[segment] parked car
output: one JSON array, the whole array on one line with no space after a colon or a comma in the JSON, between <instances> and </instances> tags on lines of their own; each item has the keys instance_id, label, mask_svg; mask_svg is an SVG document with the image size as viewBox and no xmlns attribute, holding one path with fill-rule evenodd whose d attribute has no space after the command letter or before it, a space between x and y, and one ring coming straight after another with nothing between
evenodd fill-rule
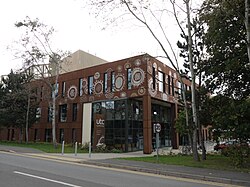
<instances>
[{"instance_id":1,"label":"parked car","mask_svg":"<svg viewBox=\"0 0 250 187\"><path fill-rule=\"evenodd\" d=\"M229 147L230 146L234 145L237 146L241 147L242 146L250 147L250 144L248 143L239 143L239 141L235 140L229 140L229 141L218 143L218 144L214 146L214 150L219 151L219 150L223 150Z\"/></svg>"}]
</instances>

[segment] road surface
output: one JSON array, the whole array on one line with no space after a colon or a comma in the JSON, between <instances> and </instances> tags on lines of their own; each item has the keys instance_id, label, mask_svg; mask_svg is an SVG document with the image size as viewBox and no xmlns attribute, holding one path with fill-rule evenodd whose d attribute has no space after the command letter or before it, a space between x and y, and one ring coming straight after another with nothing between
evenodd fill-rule
<instances>
[{"instance_id":1,"label":"road surface","mask_svg":"<svg viewBox=\"0 0 250 187\"><path fill-rule=\"evenodd\" d=\"M221 184L202 181L198 181L187 179L183 179L156 175L116 169L93 166L89 166L81 164L43 159L36 158L19 154L0 152L0 187L57 187L61 186L82 187L167 187L188 187L221 186Z\"/></svg>"}]
</instances>

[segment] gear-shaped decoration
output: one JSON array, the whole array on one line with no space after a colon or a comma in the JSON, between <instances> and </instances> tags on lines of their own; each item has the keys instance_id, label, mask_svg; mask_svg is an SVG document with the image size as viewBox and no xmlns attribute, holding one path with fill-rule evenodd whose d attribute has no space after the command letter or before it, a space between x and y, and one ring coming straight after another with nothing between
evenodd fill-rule
<instances>
[{"instance_id":1,"label":"gear-shaped decoration","mask_svg":"<svg viewBox=\"0 0 250 187\"><path fill-rule=\"evenodd\" d=\"M123 67L120 65L117 66L117 71L120 72L122 72Z\"/></svg>"},{"instance_id":2,"label":"gear-shaped decoration","mask_svg":"<svg viewBox=\"0 0 250 187\"><path fill-rule=\"evenodd\" d=\"M154 61L153 66L157 71L157 65Z\"/></svg>"},{"instance_id":3,"label":"gear-shaped decoration","mask_svg":"<svg viewBox=\"0 0 250 187\"><path fill-rule=\"evenodd\" d=\"M140 66L141 64L141 60L140 59L136 59L134 62L135 66Z\"/></svg>"},{"instance_id":4,"label":"gear-shaped decoration","mask_svg":"<svg viewBox=\"0 0 250 187\"><path fill-rule=\"evenodd\" d=\"M99 79L100 77L100 73L98 72L97 71L94 75L94 79Z\"/></svg>"},{"instance_id":5,"label":"gear-shaped decoration","mask_svg":"<svg viewBox=\"0 0 250 187\"><path fill-rule=\"evenodd\" d=\"M131 66L131 65L128 61L124 66L125 71L126 70L132 67Z\"/></svg>"},{"instance_id":6,"label":"gear-shaped decoration","mask_svg":"<svg viewBox=\"0 0 250 187\"><path fill-rule=\"evenodd\" d=\"M147 63L147 72L150 74L152 74L152 64L149 60Z\"/></svg>"},{"instance_id":7,"label":"gear-shaped decoration","mask_svg":"<svg viewBox=\"0 0 250 187\"><path fill-rule=\"evenodd\" d=\"M68 98L72 100L76 98L77 92L77 87L75 86L71 86L68 90Z\"/></svg>"},{"instance_id":8,"label":"gear-shaped decoration","mask_svg":"<svg viewBox=\"0 0 250 187\"><path fill-rule=\"evenodd\" d=\"M133 93L129 96L132 97L137 97L139 95L137 93Z\"/></svg>"},{"instance_id":9,"label":"gear-shaped decoration","mask_svg":"<svg viewBox=\"0 0 250 187\"><path fill-rule=\"evenodd\" d=\"M151 96L155 97L157 93L157 84L155 84L155 90L153 87L153 78L151 77L148 81L148 91Z\"/></svg>"},{"instance_id":10,"label":"gear-shaped decoration","mask_svg":"<svg viewBox=\"0 0 250 187\"><path fill-rule=\"evenodd\" d=\"M102 80L99 80L95 81L95 82L93 86L94 87L93 91L95 95L100 96L103 92L103 81Z\"/></svg>"},{"instance_id":11,"label":"gear-shaped decoration","mask_svg":"<svg viewBox=\"0 0 250 187\"><path fill-rule=\"evenodd\" d=\"M124 74L118 74L117 76L116 74L115 83L115 89L116 91L120 91L123 90L125 83L125 78Z\"/></svg>"},{"instance_id":12,"label":"gear-shaped decoration","mask_svg":"<svg viewBox=\"0 0 250 187\"><path fill-rule=\"evenodd\" d=\"M83 78L82 83L82 87L85 88L86 88L88 84L88 80L85 78Z\"/></svg>"},{"instance_id":13,"label":"gear-shaped decoration","mask_svg":"<svg viewBox=\"0 0 250 187\"><path fill-rule=\"evenodd\" d=\"M108 68L106 71L106 72L108 76L108 80L110 80L111 76L112 75L110 75L112 71L115 71L111 68Z\"/></svg>"},{"instance_id":14,"label":"gear-shaped decoration","mask_svg":"<svg viewBox=\"0 0 250 187\"><path fill-rule=\"evenodd\" d=\"M140 87L138 90L138 94L140 95L144 95L146 93L146 89L144 87Z\"/></svg>"},{"instance_id":15,"label":"gear-shaped decoration","mask_svg":"<svg viewBox=\"0 0 250 187\"><path fill-rule=\"evenodd\" d=\"M120 97L123 98L125 98L127 96L126 92L122 92L121 94L120 92Z\"/></svg>"},{"instance_id":16,"label":"gear-shaped decoration","mask_svg":"<svg viewBox=\"0 0 250 187\"><path fill-rule=\"evenodd\" d=\"M145 73L141 68L137 67L138 68L134 68L132 72L132 77L131 82L133 86L140 86L144 81L145 77Z\"/></svg>"}]
</instances>

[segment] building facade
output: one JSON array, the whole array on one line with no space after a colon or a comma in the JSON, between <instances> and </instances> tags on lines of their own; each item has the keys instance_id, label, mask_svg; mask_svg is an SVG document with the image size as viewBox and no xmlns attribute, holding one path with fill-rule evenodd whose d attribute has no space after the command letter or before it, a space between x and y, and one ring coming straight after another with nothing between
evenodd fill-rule
<instances>
[{"instance_id":1,"label":"building facade","mask_svg":"<svg viewBox=\"0 0 250 187\"><path fill-rule=\"evenodd\" d=\"M79 142L83 144L91 142L94 149L99 146L105 144L107 149L119 149L125 152L132 151L142 150L146 153L151 153L154 145L155 134L153 130L154 124L158 123L161 125L160 138L160 147L169 147L178 148L179 144L179 137L175 130L174 124L177 114L179 104L178 100L181 96L181 85L176 72L165 64L147 54L137 56L113 62L107 62L60 74L56 88L56 129L57 141L69 143ZM29 132L30 141L36 141L49 142L52 140L51 121L51 108L49 102L51 95L51 90L42 80L36 80L34 84L37 88L37 96L40 101L39 116L39 121L33 125ZM10 140L17 135L13 135L13 129L7 129L0 132L1 139L6 139ZM189 90L191 84L189 80L184 80L184 88Z\"/></svg>"}]
</instances>

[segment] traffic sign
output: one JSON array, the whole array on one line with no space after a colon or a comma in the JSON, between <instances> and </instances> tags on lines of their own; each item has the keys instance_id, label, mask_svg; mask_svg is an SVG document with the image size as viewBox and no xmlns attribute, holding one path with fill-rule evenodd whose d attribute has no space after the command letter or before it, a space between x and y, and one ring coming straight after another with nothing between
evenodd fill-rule
<instances>
[{"instance_id":1,"label":"traffic sign","mask_svg":"<svg viewBox=\"0 0 250 187\"><path fill-rule=\"evenodd\" d=\"M159 133L161 130L161 126L158 122L157 124L154 124L154 131L155 133Z\"/></svg>"}]
</instances>

